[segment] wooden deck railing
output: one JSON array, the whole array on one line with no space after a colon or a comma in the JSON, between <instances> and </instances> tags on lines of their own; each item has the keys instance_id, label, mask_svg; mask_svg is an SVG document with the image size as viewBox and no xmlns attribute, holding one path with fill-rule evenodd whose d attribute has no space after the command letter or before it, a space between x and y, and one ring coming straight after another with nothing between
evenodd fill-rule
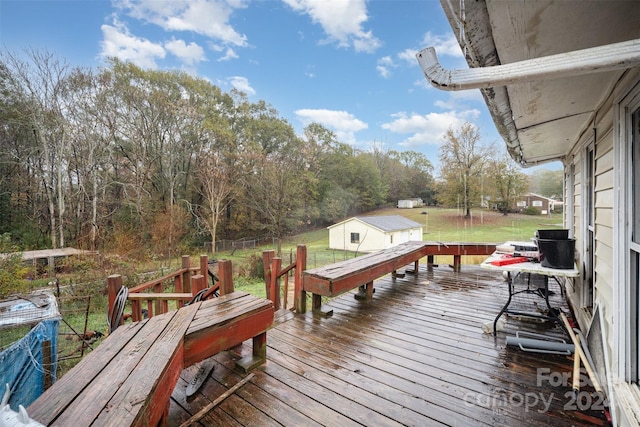
<instances>
[{"instance_id":1,"label":"wooden deck railing","mask_svg":"<svg viewBox=\"0 0 640 427\"><path fill-rule=\"evenodd\" d=\"M191 268L189 256L183 256L181 268L162 277L140 284L128 290L127 300L131 305L131 316L133 321L139 321L146 317L150 317L167 312L171 309L182 307L201 291L207 289L203 296L203 300L217 292L221 294L228 294L234 291L231 260L218 260L218 277L209 268L208 257L203 254L200 258L199 266ZM117 296L122 287L122 277L118 273L108 277L108 313L113 313L117 300ZM143 309L146 310L146 316L143 316ZM212 285L208 286L210 276Z\"/></svg>"},{"instance_id":2,"label":"wooden deck railing","mask_svg":"<svg viewBox=\"0 0 640 427\"><path fill-rule=\"evenodd\" d=\"M306 270L307 250L306 245L298 245L297 247L295 260L292 260L290 264L282 269L282 257L275 257L275 251L271 250L263 251L263 258L264 274L267 298L272 301L276 311L283 307L287 309L288 305L289 277L292 273L294 277L294 283L297 290L298 286L302 279L302 271ZM294 309L298 312L299 301L294 300ZM284 282L284 286L280 286L282 278ZM299 295L297 291L293 295Z\"/></svg>"},{"instance_id":3,"label":"wooden deck railing","mask_svg":"<svg viewBox=\"0 0 640 427\"><path fill-rule=\"evenodd\" d=\"M435 256L453 256L452 268L456 271L460 271L463 256L489 255L495 251L495 244L487 243L465 243L453 242L449 243L433 242L411 242L410 253L396 259L391 259L386 255L384 250L377 254L379 259L371 260L371 265L359 265L370 256L348 260L334 264L348 267L344 272L344 277L334 277L322 279L325 283L333 283L337 280L347 284L337 292L331 291L319 292L318 288L309 284L309 274L306 273L307 249L305 245L298 245L295 259L287 267L282 268L282 258L276 257L273 250L263 252L264 275L267 297L273 302L275 310L286 307L290 274L294 274L294 311L299 312L306 312L306 292L311 291L314 295L313 305L315 310L320 307L320 295L330 296L361 285L366 285L370 288L373 280L387 273L395 271L397 260L407 264L414 263L416 272L420 258L427 257L427 269L433 268ZM393 248L385 250L393 252ZM280 286L284 279L284 287ZM354 271L348 270L353 266ZM332 268L328 266L320 269Z\"/></svg>"}]
</instances>

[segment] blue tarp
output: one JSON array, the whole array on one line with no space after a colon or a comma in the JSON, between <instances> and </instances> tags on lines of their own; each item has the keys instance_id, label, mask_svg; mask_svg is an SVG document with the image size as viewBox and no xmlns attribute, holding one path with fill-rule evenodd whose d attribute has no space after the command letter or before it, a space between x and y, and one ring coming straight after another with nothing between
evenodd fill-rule
<instances>
[{"instance_id":1,"label":"blue tarp","mask_svg":"<svg viewBox=\"0 0 640 427\"><path fill-rule=\"evenodd\" d=\"M30 330L28 334L5 350L0 353L0 389L4 395L4 385L9 384L11 392L9 404L14 411L18 411L18 405L28 406L44 392L44 376L45 370L51 377L54 383L56 378L57 358L57 336L59 323L59 319L43 320ZM51 356L51 365L43 366L43 359L42 344L45 340L50 342Z\"/></svg>"}]
</instances>

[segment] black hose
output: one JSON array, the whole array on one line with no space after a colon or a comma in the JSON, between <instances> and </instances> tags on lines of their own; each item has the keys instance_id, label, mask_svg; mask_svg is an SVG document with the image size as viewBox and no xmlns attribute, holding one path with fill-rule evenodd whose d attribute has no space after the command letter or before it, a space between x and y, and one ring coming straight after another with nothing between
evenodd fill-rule
<instances>
[{"instance_id":1,"label":"black hose","mask_svg":"<svg viewBox=\"0 0 640 427\"><path fill-rule=\"evenodd\" d=\"M112 333L120 324L123 318L124 312L125 307L129 292L127 286L122 286L118 292L115 299L114 304L111 311L108 315L108 319L109 333Z\"/></svg>"}]
</instances>

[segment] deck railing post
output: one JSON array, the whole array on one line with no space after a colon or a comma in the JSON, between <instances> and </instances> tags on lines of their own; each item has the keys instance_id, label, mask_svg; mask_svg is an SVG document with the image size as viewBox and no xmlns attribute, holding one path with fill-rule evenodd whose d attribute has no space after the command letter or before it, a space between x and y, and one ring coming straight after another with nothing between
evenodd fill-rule
<instances>
[{"instance_id":1,"label":"deck railing post","mask_svg":"<svg viewBox=\"0 0 640 427\"><path fill-rule=\"evenodd\" d=\"M181 269L182 267L181 280L181 285L184 292L188 289L193 289L193 285L191 282L190 261L190 257L187 255L183 255L182 258Z\"/></svg>"},{"instance_id":2,"label":"deck railing post","mask_svg":"<svg viewBox=\"0 0 640 427\"><path fill-rule=\"evenodd\" d=\"M271 262L275 255L275 250L264 250L263 253L263 267L264 273L265 287L266 299L270 299L271 269Z\"/></svg>"},{"instance_id":3,"label":"deck railing post","mask_svg":"<svg viewBox=\"0 0 640 427\"><path fill-rule=\"evenodd\" d=\"M120 274L109 275L107 280L108 290L108 311L109 317L113 312L115 303L117 295L123 285L122 284L122 278ZM123 324L122 320L119 324Z\"/></svg>"},{"instance_id":4,"label":"deck railing post","mask_svg":"<svg viewBox=\"0 0 640 427\"><path fill-rule=\"evenodd\" d=\"M270 286L269 299L273 302L275 311L280 310L280 281L278 275L281 269L282 263L282 259L279 257L274 257L271 262Z\"/></svg>"},{"instance_id":5,"label":"deck railing post","mask_svg":"<svg viewBox=\"0 0 640 427\"><path fill-rule=\"evenodd\" d=\"M306 269L307 257L307 250L306 245L297 245L296 264L294 282L294 308L296 312L302 313L306 312L306 293L303 289L303 273Z\"/></svg>"},{"instance_id":6,"label":"deck railing post","mask_svg":"<svg viewBox=\"0 0 640 427\"><path fill-rule=\"evenodd\" d=\"M232 267L232 262L229 260L220 260L218 263L218 268L220 283L220 295L225 295L234 292L233 276Z\"/></svg>"},{"instance_id":7,"label":"deck railing post","mask_svg":"<svg viewBox=\"0 0 640 427\"><path fill-rule=\"evenodd\" d=\"M200 274L206 278L208 282L208 255L200 255Z\"/></svg>"},{"instance_id":8,"label":"deck railing post","mask_svg":"<svg viewBox=\"0 0 640 427\"><path fill-rule=\"evenodd\" d=\"M193 296L194 296L199 292L207 287L207 282L206 277L199 274L197 274L192 276L191 281L191 291Z\"/></svg>"}]
</instances>

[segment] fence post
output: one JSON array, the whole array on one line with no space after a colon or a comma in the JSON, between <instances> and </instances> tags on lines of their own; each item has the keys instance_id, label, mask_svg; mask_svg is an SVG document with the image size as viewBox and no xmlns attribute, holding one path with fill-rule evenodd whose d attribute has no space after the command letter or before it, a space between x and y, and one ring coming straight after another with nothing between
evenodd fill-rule
<instances>
[{"instance_id":1,"label":"fence post","mask_svg":"<svg viewBox=\"0 0 640 427\"><path fill-rule=\"evenodd\" d=\"M263 265L265 285L265 290L266 298L270 300L271 269L271 262L275 255L275 250L264 250L263 253Z\"/></svg>"},{"instance_id":2,"label":"fence post","mask_svg":"<svg viewBox=\"0 0 640 427\"><path fill-rule=\"evenodd\" d=\"M299 244L301 245L297 245L296 264L294 282L294 308L296 312L302 313L306 313L306 292L303 290L302 285L303 271L306 270L307 254L307 250L306 245Z\"/></svg>"},{"instance_id":3,"label":"fence post","mask_svg":"<svg viewBox=\"0 0 640 427\"><path fill-rule=\"evenodd\" d=\"M273 302L274 308L276 311L280 309L280 281L278 275L281 270L282 263L282 259L279 257L274 257L271 262L270 286L269 299Z\"/></svg>"},{"instance_id":4,"label":"fence post","mask_svg":"<svg viewBox=\"0 0 640 427\"><path fill-rule=\"evenodd\" d=\"M233 276L232 267L232 262L229 260L218 260L218 268L220 283L220 295L225 295L234 292Z\"/></svg>"}]
</instances>

